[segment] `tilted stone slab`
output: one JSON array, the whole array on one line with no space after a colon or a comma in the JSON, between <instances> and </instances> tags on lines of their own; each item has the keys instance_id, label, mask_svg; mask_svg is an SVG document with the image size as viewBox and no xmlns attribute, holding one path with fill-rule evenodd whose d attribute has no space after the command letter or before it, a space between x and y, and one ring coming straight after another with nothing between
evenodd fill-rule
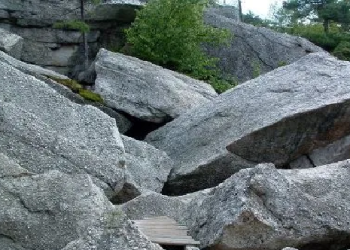
<instances>
[{"instance_id":1,"label":"tilted stone slab","mask_svg":"<svg viewBox=\"0 0 350 250\"><path fill-rule=\"evenodd\" d=\"M120 190L124 183L124 147L114 120L92 106L75 104L54 90L45 83L30 75L24 73L5 63L0 61L0 151L17 162L24 168L35 173L42 173L53 169L68 173L89 173L97 184L113 197L114 191Z\"/></svg>"},{"instance_id":2,"label":"tilted stone slab","mask_svg":"<svg viewBox=\"0 0 350 250\"><path fill-rule=\"evenodd\" d=\"M190 109L207 103L217 96L213 88L204 82L196 80L181 74L163 68L146 61L101 49L95 61L95 68L97 76L95 83L95 91L103 97L107 105L137 118L148 121L158 123L170 120L186 112Z\"/></svg>"},{"instance_id":3,"label":"tilted stone slab","mask_svg":"<svg viewBox=\"0 0 350 250\"><path fill-rule=\"evenodd\" d=\"M217 172L221 173L238 165L242 167L249 166L253 163L272 162L280 166L284 166L303 155L307 154L317 148L325 146L349 134L350 130L350 63L338 60L326 53L316 53L307 56L292 64L275 70L256 79L247 82L221 95L213 101L203 105L183 115L147 136L146 141L168 154L174 161L175 167L168 184L170 189L177 190L177 182L184 181L191 183L202 183L199 179L213 179L208 187L217 185L215 178ZM250 164L242 164L242 159L250 162ZM225 160L229 154L229 160Z\"/></svg>"}]
</instances>

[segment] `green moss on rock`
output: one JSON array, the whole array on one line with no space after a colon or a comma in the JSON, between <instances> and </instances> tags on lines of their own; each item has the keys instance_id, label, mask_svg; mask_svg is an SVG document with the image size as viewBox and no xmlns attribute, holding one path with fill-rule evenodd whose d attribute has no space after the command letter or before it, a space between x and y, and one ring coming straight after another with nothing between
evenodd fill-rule
<instances>
[{"instance_id":1,"label":"green moss on rock","mask_svg":"<svg viewBox=\"0 0 350 250\"><path fill-rule=\"evenodd\" d=\"M103 104L104 102L102 97L98 94L86 89L80 89L79 91L79 95L83 97L85 99L90 101L102 103Z\"/></svg>"},{"instance_id":2,"label":"green moss on rock","mask_svg":"<svg viewBox=\"0 0 350 250\"><path fill-rule=\"evenodd\" d=\"M78 94L85 99L89 101L101 103L103 104L104 103L103 99L100 95L93 92L89 90L83 88L83 86L76 81L71 79L63 79L51 76L45 76L55 81L56 82L65 86L72 90L73 92Z\"/></svg>"}]
</instances>

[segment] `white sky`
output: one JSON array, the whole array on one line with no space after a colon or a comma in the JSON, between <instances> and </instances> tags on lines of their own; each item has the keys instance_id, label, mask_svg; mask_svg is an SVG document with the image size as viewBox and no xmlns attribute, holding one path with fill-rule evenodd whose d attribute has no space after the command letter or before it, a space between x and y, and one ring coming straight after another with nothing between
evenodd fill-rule
<instances>
[{"instance_id":1,"label":"white sky","mask_svg":"<svg viewBox=\"0 0 350 250\"><path fill-rule=\"evenodd\" d=\"M283 1L284 0L241 0L242 4L242 9L243 13L247 13L250 9L254 14L261 16L259 17L267 18L269 13L271 4L275 3L276 2L281 5ZM219 3L224 3L224 2L229 5L237 5L238 0L218 0Z\"/></svg>"},{"instance_id":2,"label":"white sky","mask_svg":"<svg viewBox=\"0 0 350 250\"><path fill-rule=\"evenodd\" d=\"M261 17L265 18L269 16L268 15L270 10L270 5L276 2L281 5L283 1L284 0L242 0L242 9L243 13L247 13L250 10L255 14L260 16Z\"/></svg>"}]
</instances>

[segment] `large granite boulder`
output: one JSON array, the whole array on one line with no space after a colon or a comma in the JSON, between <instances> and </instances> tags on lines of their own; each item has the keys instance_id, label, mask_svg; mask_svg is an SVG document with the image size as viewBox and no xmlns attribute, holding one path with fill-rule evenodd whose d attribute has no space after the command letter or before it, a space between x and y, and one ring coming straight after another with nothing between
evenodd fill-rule
<instances>
[{"instance_id":1,"label":"large granite boulder","mask_svg":"<svg viewBox=\"0 0 350 250\"><path fill-rule=\"evenodd\" d=\"M90 249L107 250L111 249L126 250L162 250L159 246L153 244L149 241L127 220L125 215L122 211L111 204L100 189L95 185L88 174L79 174L67 175L54 170L44 174L25 176L20 173L5 177L0 177L0 243L1 249L12 250L28 250L32 249L41 250L83 250ZM0 165L0 169L12 167Z\"/></svg>"},{"instance_id":2,"label":"large granite boulder","mask_svg":"<svg viewBox=\"0 0 350 250\"><path fill-rule=\"evenodd\" d=\"M218 175L228 178L234 168L248 166L254 163L273 162L279 167L284 167L290 162L318 148L323 147L349 134L350 130L350 63L338 60L326 53L313 53L290 65L275 70L260 77L245 83L221 95L213 101L203 105L183 115L147 136L146 141L168 154L174 161L174 167L168 185L170 193L179 190L183 192L196 191L196 186L203 188L203 180L207 180L206 185L214 186L218 184ZM243 164L241 160L250 161Z\"/></svg>"},{"instance_id":3,"label":"large granite boulder","mask_svg":"<svg viewBox=\"0 0 350 250\"><path fill-rule=\"evenodd\" d=\"M195 202L189 205L185 220L193 237L201 242L201 248L208 249L243 250L279 250L287 246L302 249L324 249L343 250L350 247L350 185L349 181L350 175L350 160L338 163L310 169L296 170L278 170L271 164L262 164L254 168L243 170L233 176L212 191L199 205Z\"/></svg>"},{"instance_id":4,"label":"large granite boulder","mask_svg":"<svg viewBox=\"0 0 350 250\"><path fill-rule=\"evenodd\" d=\"M128 131L132 127L132 123L125 116L106 106L101 103L97 102L92 102L83 98L78 94L73 92L67 87L57 82L57 79L64 80L70 80L67 76L63 75L51 70L43 68L39 66L22 62L10 56L5 53L0 51L0 62L3 62L23 72L23 73L31 75L40 80L44 82L49 86L54 89L60 94L72 101L78 104L87 105L91 105L96 107L111 117L115 119L118 129L120 133L124 133Z\"/></svg>"},{"instance_id":5,"label":"large granite boulder","mask_svg":"<svg viewBox=\"0 0 350 250\"><path fill-rule=\"evenodd\" d=\"M23 38L6 30L0 28L0 50L3 51L16 58L19 59L21 58L23 43Z\"/></svg>"},{"instance_id":6,"label":"large granite boulder","mask_svg":"<svg viewBox=\"0 0 350 250\"><path fill-rule=\"evenodd\" d=\"M143 193L143 192L152 191L159 193L162 191L164 184L167 180L173 165L172 160L163 152L146 143L126 136L122 136L125 150L125 159L126 177L124 187L112 201L116 203L123 203L136 197Z\"/></svg>"},{"instance_id":7,"label":"large granite boulder","mask_svg":"<svg viewBox=\"0 0 350 250\"><path fill-rule=\"evenodd\" d=\"M277 32L261 27L257 27L237 21L236 18L228 16L224 8L209 8L205 14L205 22L214 27L227 29L235 35L228 46L205 46L205 50L209 55L220 59L218 65L220 70L225 74L229 74L233 76L240 82L244 82L255 77L260 74L268 72L282 65L289 64L312 52L320 52L322 49L303 38Z\"/></svg>"},{"instance_id":8,"label":"large granite boulder","mask_svg":"<svg viewBox=\"0 0 350 250\"><path fill-rule=\"evenodd\" d=\"M113 194L121 189L124 183L124 147L114 120L96 108L88 105L79 105L72 102L48 86L45 82L23 72L0 60L0 151L17 162L24 168L34 173L42 173L53 169L68 173L89 173L95 182L106 191L106 194L113 196Z\"/></svg>"},{"instance_id":9,"label":"large granite boulder","mask_svg":"<svg viewBox=\"0 0 350 250\"><path fill-rule=\"evenodd\" d=\"M158 123L168 121L184 113L190 109L209 102L217 96L213 88L207 84L178 73L139 59L117 53L110 52L102 48L98 54L95 63L95 68L97 76L95 83L95 91L101 95L109 106L122 111L134 117L151 122Z\"/></svg>"}]
</instances>

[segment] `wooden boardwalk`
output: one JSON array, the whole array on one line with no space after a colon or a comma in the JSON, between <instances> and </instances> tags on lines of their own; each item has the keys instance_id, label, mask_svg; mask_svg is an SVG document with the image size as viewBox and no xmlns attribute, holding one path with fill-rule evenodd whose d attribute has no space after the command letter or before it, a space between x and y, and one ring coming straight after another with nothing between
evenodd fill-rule
<instances>
[{"instance_id":1,"label":"wooden boardwalk","mask_svg":"<svg viewBox=\"0 0 350 250\"><path fill-rule=\"evenodd\" d=\"M152 242L157 243L161 245L178 245L176 246L199 245L201 242L196 241L190 236L188 235L188 231L186 226L180 225L174 220L170 218L165 216L160 217L146 218L142 220L133 220L134 224L138 227L140 231L148 237Z\"/></svg>"}]
</instances>

